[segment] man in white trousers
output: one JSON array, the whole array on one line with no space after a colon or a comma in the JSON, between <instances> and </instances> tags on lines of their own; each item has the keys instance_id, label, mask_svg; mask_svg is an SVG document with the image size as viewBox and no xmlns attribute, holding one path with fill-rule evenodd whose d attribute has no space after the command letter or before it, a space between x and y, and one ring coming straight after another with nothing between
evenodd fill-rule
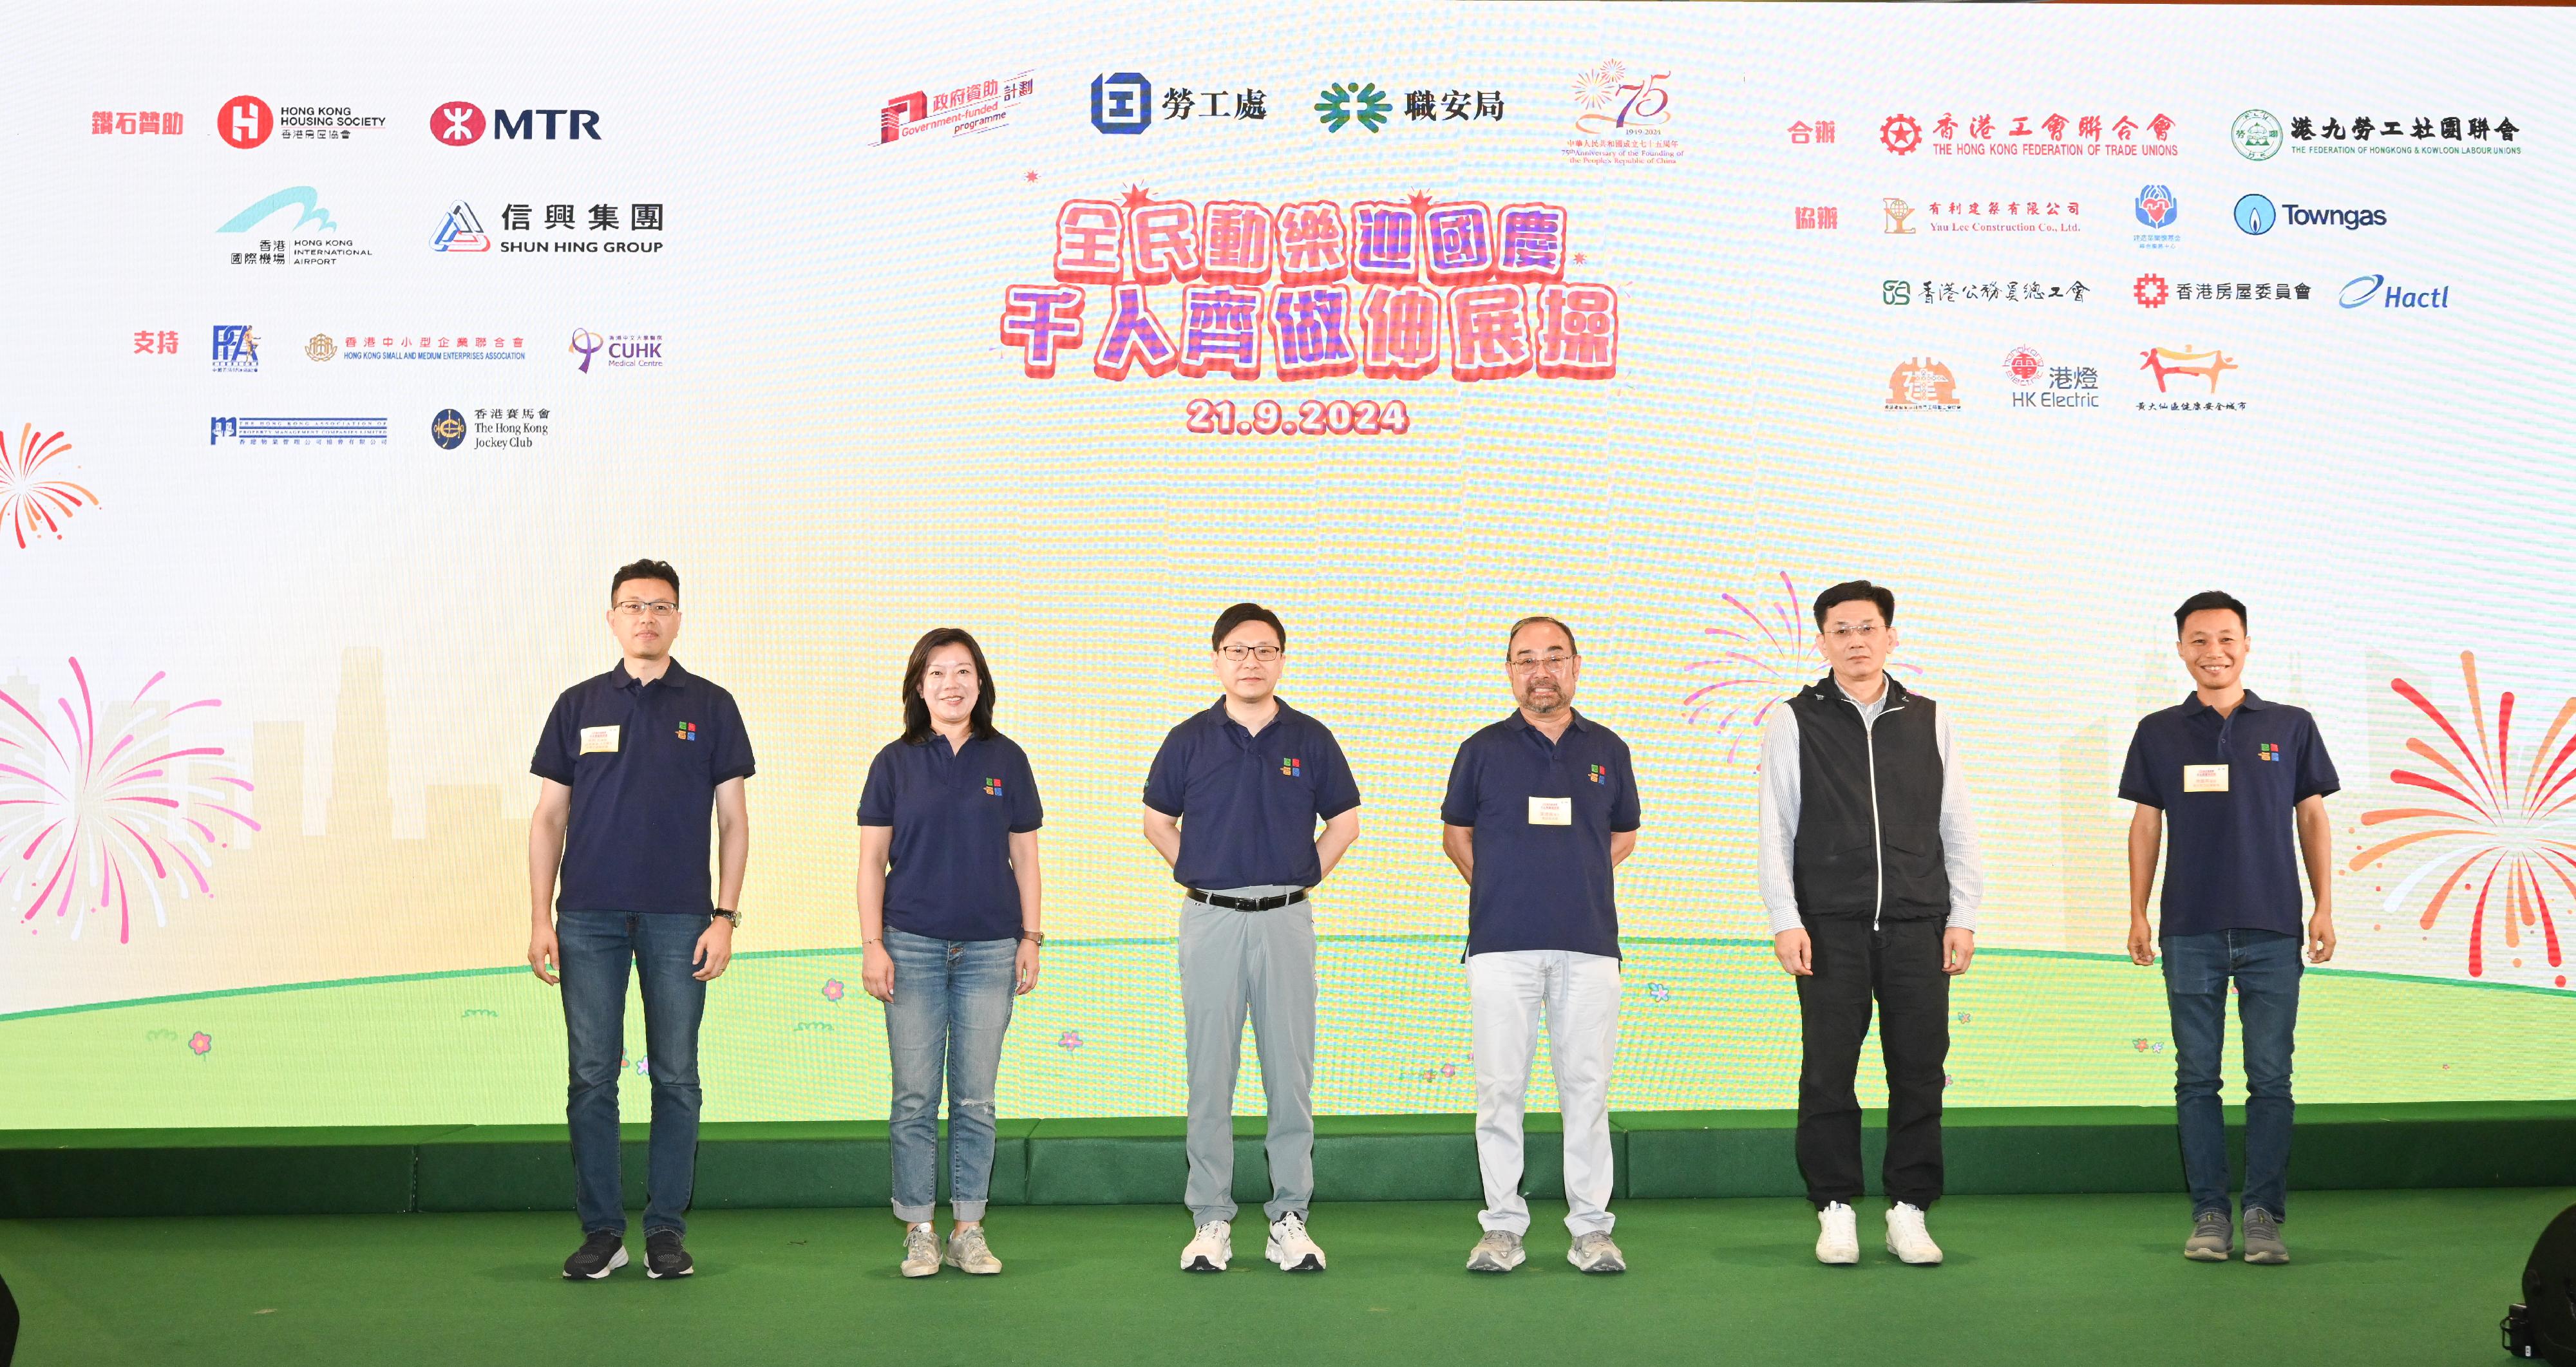
<instances>
[{"instance_id":1,"label":"man in white trousers","mask_svg":"<svg viewBox=\"0 0 2576 1367\"><path fill-rule=\"evenodd\" d=\"M1620 982L1613 870L1634 849L1641 813L1627 745L1615 734L1572 707L1581 660L1571 629L1552 617L1529 617L1514 625L1507 641L1507 669L1518 710L1465 740L1454 762L1443 807L1444 850L1470 886L1467 968L1477 1109L1476 1141L1486 1205L1478 1218L1485 1232L1466 1263L1471 1272L1505 1273L1524 1263L1529 1214L1523 1192L1523 1112L1538 1027L1544 1015L1562 1119L1570 1263L1585 1273L1624 1272L1607 1205L1615 1183L1606 1101L1615 1048Z\"/></svg>"}]
</instances>

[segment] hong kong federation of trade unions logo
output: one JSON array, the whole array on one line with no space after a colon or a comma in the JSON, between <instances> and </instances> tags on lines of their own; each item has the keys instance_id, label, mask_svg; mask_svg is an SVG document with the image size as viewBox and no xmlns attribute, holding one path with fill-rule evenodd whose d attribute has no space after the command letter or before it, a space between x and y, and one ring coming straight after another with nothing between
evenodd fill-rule
<instances>
[{"instance_id":1,"label":"hong kong federation of trade unions logo","mask_svg":"<svg viewBox=\"0 0 2576 1367\"><path fill-rule=\"evenodd\" d=\"M433 418L430 427L430 432L435 444L442 450L452 450L461 446L466 435L466 423L458 409L449 408L440 410Z\"/></svg>"},{"instance_id":2,"label":"hong kong federation of trade unions logo","mask_svg":"<svg viewBox=\"0 0 2576 1367\"><path fill-rule=\"evenodd\" d=\"M1152 123L1153 95L1151 82L1137 72L1119 72L1096 76L1091 86L1090 118L1098 133L1113 135L1132 135L1144 133Z\"/></svg>"}]
</instances>

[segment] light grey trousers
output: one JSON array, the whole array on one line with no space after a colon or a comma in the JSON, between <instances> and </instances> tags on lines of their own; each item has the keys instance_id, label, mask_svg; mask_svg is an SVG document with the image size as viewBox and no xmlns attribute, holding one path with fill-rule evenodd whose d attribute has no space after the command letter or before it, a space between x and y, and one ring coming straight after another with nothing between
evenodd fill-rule
<instances>
[{"instance_id":1,"label":"light grey trousers","mask_svg":"<svg viewBox=\"0 0 2576 1367\"><path fill-rule=\"evenodd\" d=\"M1313 1187L1311 1103L1316 1011L1315 941L1310 901L1252 913L1183 900L1179 952L1188 1079L1187 1180L1185 1198L1196 1224L1235 1218L1233 1112L1244 1023L1252 1023L1266 1100L1268 1165L1273 1194L1265 1209L1271 1219L1308 1207ZM1295 891L1293 886L1206 890L1247 900Z\"/></svg>"}]
</instances>

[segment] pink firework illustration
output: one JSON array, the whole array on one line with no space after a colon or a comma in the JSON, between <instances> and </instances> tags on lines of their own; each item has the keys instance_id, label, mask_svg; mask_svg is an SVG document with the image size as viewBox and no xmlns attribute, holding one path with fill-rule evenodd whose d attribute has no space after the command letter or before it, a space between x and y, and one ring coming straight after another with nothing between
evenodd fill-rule
<instances>
[{"instance_id":1,"label":"pink firework illustration","mask_svg":"<svg viewBox=\"0 0 2576 1367\"><path fill-rule=\"evenodd\" d=\"M101 707L77 658L68 661L78 694L53 700L61 719L48 723L41 701L0 692L0 903L31 926L45 910L77 940L91 914L116 914L119 943L129 942L134 912L147 904L156 925L167 925L164 885L182 897L210 895L211 850L220 843L211 819L229 820L255 831L259 824L235 806L254 785L232 774L221 746L182 746L169 738L172 721L183 713L222 705L208 698L171 707L149 697L166 673L155 673L126 704Z\"/></svg>"},{"instance_id":2,"label":"pink firework illustration","mask_svg":"<svg viewBox=\"0 0 2576 1367\"><path fill-rule=\"evenodd\" d=\"M74 448L62 440L63 432L39 436L33 424L25 424L13 452L4 432L0 432L0 526L13 535L19 548L27 548L29 532L61 536L61 527L80 506L99 506L98 496L80 484L47 476L43 467Z\"/></svg>"},{"instance_id":3,"label":"pink firework illustration","mask_svg":"<svg viewBox=\"0 0 2576 1367\"><path fill-rule=\"evenodd\" d=\"M1805 604L1785 570L1779 576L1780 594L1755 604L1732 593L1720 595L1735 613L1703 631L1718 654L1689 663L1683 670L1697 685L1682 699L1687 722L1708 722L1728 739L1727 760L1733 762L1747 741L1757 741L1772 709L1825 671ZM1891 661L1889 671L1910 676L1921 674L1918 666ZM1721 675L1703 682L1698 676Z\"/></svg>"},{"instance_id":4,"label":"pink firework illustration","mask_svg":"<svg viewBox=\"0 0 2576 1367\"><path fill-rule=\"evenodd\" d=\"M2497 699L2492 744L2473 651L2460 656L2469 712L2470 734L2410 682L2395 678L2389 686L2428 719L2444 743L2409 736L2404 748L2428 768L2392 770L2390 782L2432 795L2432 805L2373 810L2359 818L2364 826L2394 826L2405 831L2356 854L2350 866L2355 872L2384 861L2414 865L2389 887L2385 907L2392 918L2424 894L2418 925L2429 932L2455 898L2468 904L2466 966L2471 977L2484 976L2490 918L2501 921L2506 949L2520 948L2527 931L2538 930L2550 966L2563 963L2552 907L2553 893L2576 898L2576 843L2569 843L2570 805L2576 805L2576 735L2568 729L2576 714L2576 696L2565 700L2526 761L2516 766L2510 739L2517 697L2508 690Z\"/></svg>"}]
</instances>

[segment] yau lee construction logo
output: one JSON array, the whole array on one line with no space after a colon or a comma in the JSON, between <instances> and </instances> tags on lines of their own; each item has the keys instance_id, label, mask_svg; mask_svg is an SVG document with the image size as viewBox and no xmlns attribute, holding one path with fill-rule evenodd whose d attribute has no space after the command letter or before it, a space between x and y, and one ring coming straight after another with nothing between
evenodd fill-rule
<instances>
[{"instance_id":1,"label":"yau lee construction logo","mask_svg":"<svg viewBox=\"0 0 2576 1367\"><path fill-rule=\"evenodd\" d=\"M488 117L482 107L468 101L449 101L432 108L428 128L434 140L445 146L466 146L482 141L488 129L495 141L602 141L598 111L578 108L520 109L516 112L495 105Z\"/></svg>"},{"instance_id":2,"label":"yau lee construction logo","mask_svg":"<svg viewBox=\"0 0 2576 1367\"><path fill-rule=\"evenodd\" d=\"M382 417L224 417L210 418L209 446L229 439L241 445L332 445L383 444L387 440L389 420Z\"/></svg>"},{"instance_id":3,"label":"yau lee construction logo","mask_svg":"<svg viewBox=\"0 0 2576 1367\"><path fill-rule=\"evenodd\" d=\"M665 338L659 334L612 334L604 336L585 329L576 329L572 335L568 351L579 358L577 369L582 373L591 373L594 358L603 358L604 367L610 369L661 368L664 364L662 352Z\"/></svg>"},{"instance_id":4,"label":"yau lee construction logo","mask_svg":"<svg viewBox=\"0 0 2576 1367\"><path fill-rule=\"evenodd\" d=\"M350 237L337 235L341 231L313 186L291 186L255 202L220 225L216 232L228 237L229 265L332 266L346 259L373 255ZM280 237L251 239L230 235L246 235L254 231L282 233Z\"/></svg>"},{"instance_id":5,"label":"yau lee construction logo","mask_svg":"<svg viewBox=\"0 0 2576 1367\"><path fill-rule=\"evenodd\" d=\"M1573 82L1574 132L1562 147L1569 163L1605 165L1671 165L1683 159L1686 149L1673 135L1671 71L1650 69L1631 70L1625 63L1611 58L1578 74Z\"/></svg>"},{"instance_id":6,"label":"yau lee construction logo","mask_svg":"<svg viewBox=\"0 0 2576 1367\"><path fill-rule=\"evenodd\" d=\"M1024 70L1014 75L970 82L942 92L918 90L889 99L881 111L880 147L936 131L955 137L999 128L1034 92L1033 71Z\"/></svg>"}]
</instances>

